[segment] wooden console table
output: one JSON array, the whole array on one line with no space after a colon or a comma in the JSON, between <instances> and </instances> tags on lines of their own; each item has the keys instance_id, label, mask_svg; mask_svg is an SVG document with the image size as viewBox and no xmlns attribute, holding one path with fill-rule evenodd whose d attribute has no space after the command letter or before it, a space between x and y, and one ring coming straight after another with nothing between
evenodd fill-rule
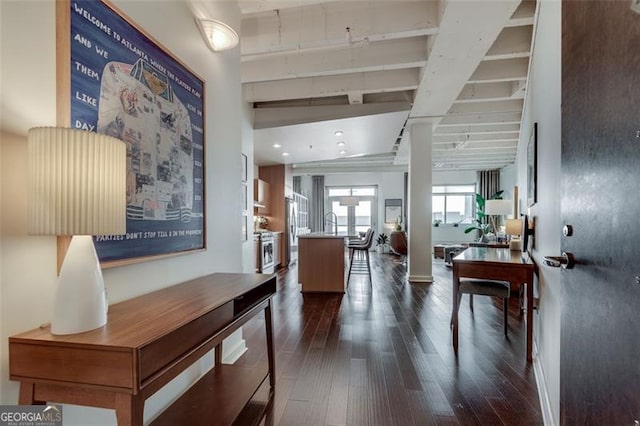
<instances>
[{"instance_id":1,"label":"wooden console table","mask_svg":"<svg viewBox=\"0 0 640 426\"><path fill-rule=\"evenodd\" d=\"M115 409L118 425L142 425L145 400L212 349L216 348L214 368L182 395L173 405L154 420L153 424L231 424L268 376L272 393L275 385L271 299L276 290L276 276L259 274L212 274L110 306L107 325L89 332L63 336L52 335L48 327L29 331L9 338L10 378L20 382L19 404L43 404L48 401ZM261 369L251 369L221 363L222 341L263 310L265 314L268 365Z\"/></svg>"},{"instance_id":2,"label":"wooden console table","mask_svg":"<svg viewBox=\"0 0 640 426\"><path fill-rule=\"evenodd\" d=\"M470 247L453 258L453 277L452 281L453 289L453 313L452 318L453 336L453 346L456 353L458 349L458 289L461 277L509 281L512 292L518 290L526 284L526 318L527 340L526 349L527 361L531 362L533 353L533 282L535 265L527 254L505 248L479 247Z\"/></svg>"}]
</instances>

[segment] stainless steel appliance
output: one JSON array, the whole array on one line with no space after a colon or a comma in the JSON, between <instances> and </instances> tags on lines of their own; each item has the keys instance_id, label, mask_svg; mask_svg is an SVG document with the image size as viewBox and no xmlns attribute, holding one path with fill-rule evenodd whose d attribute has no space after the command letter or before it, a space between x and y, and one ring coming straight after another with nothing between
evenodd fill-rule
<instances>
[{"instance_id":1,"label":"stainless steel appliance","mask_svg":"<svg viewBox=\"0 0 640 426\"><path fill-rule=\"evenodd\" d=\"M269 232L260 232L260 272L265 273L273 273L275 268L274 247L274 237L273 233Z\"/></svg>"},{"instance_id":2,"label":"stainless steel appliance","mask_svg":"<svg viewBox=\"0 0 640 426\"><path fill-rule=\"evenodd\" d=\"M285 265L292 265L297 261L298 255L298 240L297 236L298 230L297 216L298 210L298 204L293 198L286 198L285 203L285 234L284 238L285 250L284 252L285 256Z\"/></svg>"}]
</instances>

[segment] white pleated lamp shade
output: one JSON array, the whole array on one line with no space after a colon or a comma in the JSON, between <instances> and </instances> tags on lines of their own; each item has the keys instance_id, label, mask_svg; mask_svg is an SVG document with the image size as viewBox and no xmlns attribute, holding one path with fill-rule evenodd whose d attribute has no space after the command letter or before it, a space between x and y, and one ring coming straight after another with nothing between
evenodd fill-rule
<instances>
[{"instance_id":1,"label":"white pleated lamp shade","mask_svg":"<svg viewBox=\"0 0 640 426\"><path fill-rule=\"evenodd\" d=\"M508 215L512 214L513 204L511 200L493 199L489 199L491 200L486 200L485 207L485 215Z\"/></svg>"},{"instance_id":2,"label":"white pleated lamp shade","mask_svg":"<svg viewBox=\"0 0 640 426\"><path fill-rule=\"evenodd\" d=\"M126 230L126 145L116 138L91 132L65 128L47 127L31 128L28 133L29 193L29 233L33 235L105 235L124 234Z\"/></svg>"}]
</instances>

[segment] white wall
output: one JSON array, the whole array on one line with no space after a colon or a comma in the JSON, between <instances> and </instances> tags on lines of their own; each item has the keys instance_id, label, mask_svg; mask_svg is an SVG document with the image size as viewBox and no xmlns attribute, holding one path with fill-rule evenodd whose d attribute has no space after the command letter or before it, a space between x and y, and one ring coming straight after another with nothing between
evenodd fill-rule
<instances>
[{"instance_id":1,"label":"white wall","mask_svg":"<svg viewBox=\"0 0 640 426\"><path fill-rule=\"evenodd\" d=\"M0 145L2 181L1 232L0 331L1 351L0 374L1 404L17 403L18 384L8 381L7 336L35 327L50 320L56 279L55 238L26 236L26 208L26 131L30 126L55 124L55 35L54 1L32 1L27 2L2 2L1 27L2 56L1 67L2 121ZM240 272L243 268L243 246L240 241L240 201L239 190L242 116L239 49L213 55L206 47L194 23L193 16L186 3L169 1L143 2L116 0L115 4L196 72L206 81L206 175L207 251L105 270L104 276L111 304L192 278L216 271ZM211 366L211 354L146 402L145 419L150 419L173 398ZM65 424L116 424L113 411L65 406ZM240 15L236 2L208 3L209 13L233 26L239 27ZM225 353L242 343L238 335L225 348Z\"/></svg>"},{"instance_id":2,"label":"white wall","mask_svg":"<svg viewBox=\"0 0 640 426\"><path fill-rule=\"evenodd\" d=\"M518 153L518 178L522 211L535 218L535 245L533 255L538 267L538 282L539 308L534 315L534 337L538 352L535 360L539 383L544 386L543 399L548 398L552 418L547 420L559 425L560 387L560 308L561 304L560 269L545 267L542 262L543 255L560 255L561 229L560 200L561 114L561 3L553 0L544 0L539 3L539 12L535 35L535 43ZM534 121L538 123L538 202L532 207L527 209L526 147Z\"/></svg>"},{"instance_id":3,"label":"white wall","mask_svg":"<svg viewBox=\"0 0 640 426\"><path fill-rule=\"evenodd\" d=\"M253 119L253 112L252 105L246 102L242 102L242 119L241 123L242 145L242 153L247 156L247 182L246 219L244 217L240 220L246 220L247 232L247 240L242 245L242 272L254 272L255 265L255 249L253 239L253 207L254 199L253 190L254 168L253 139L253 129L252 125Z\"/></svg>"}]
</instances>

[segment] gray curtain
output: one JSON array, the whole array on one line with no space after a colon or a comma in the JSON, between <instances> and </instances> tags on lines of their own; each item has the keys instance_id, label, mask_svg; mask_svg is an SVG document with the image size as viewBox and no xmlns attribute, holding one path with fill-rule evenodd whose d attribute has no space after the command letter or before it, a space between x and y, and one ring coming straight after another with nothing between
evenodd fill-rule
<instances>
[{"instance_id":1,"label":"gray curtain","mask_svg":"<svg viewBox=\"0 0 640 426\"><path fill-rule=\"evenodd\" d=\"M312 176L312 196L310 202L310 223L312 232L323 232L324 210L324 192L325 188L324 181L324 176L319 175L317 176Z\"/></svg>"},{"instance_id":2,"label":"gray curtain","mask_svg":"<svg viewBox=\"0 0 640 426\"><path fill-rule=\"evenodd\" d=\"M500 190L500 170L496 169L497 170L493 170L477 171L477 190L485 199L490 199L496 192Z\"/></svg>"}]
</instances>

